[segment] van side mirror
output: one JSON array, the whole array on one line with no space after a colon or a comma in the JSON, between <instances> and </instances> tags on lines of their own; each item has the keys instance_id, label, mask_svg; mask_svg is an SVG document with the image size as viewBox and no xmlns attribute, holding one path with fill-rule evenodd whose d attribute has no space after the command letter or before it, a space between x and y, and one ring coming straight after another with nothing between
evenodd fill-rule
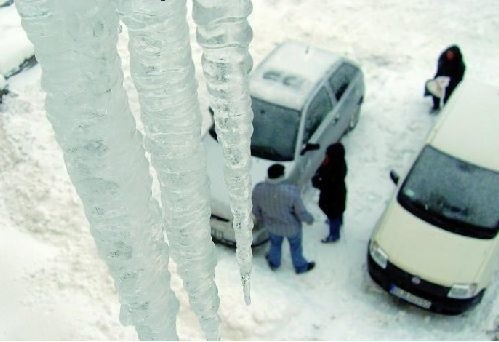
<instances>
[{"instance_id":1,"label":"van side mirror","mask_svg":"<svg viewBox=\"0 0 499 342\"><path fill-rule=\"evenodd\" d=\"M314 151L320 149L320 145L316 143L307 143L303 148L300 153L300 155L304 155L306 152L310 151Z\"/></svg>"},{"instance_id":2,"label":"van side mirror","mask_svg":"<svg viewBox=\"0 0 499 342\"><path fill-rule=\"evenodd\" d=\"M392 170L390 172L390 177L394 184L397 185L398 185L398 184L400 177L396 171Z\"/></svg>"}]
</instances>

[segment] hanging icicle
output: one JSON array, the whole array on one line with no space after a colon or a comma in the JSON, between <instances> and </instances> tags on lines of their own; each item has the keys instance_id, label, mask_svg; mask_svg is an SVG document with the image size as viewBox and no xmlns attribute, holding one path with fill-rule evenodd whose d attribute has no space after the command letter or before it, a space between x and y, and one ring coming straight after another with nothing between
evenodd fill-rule
<instances>
[{"instance_id":1,"label":"hanging icicle","mask_svg":"<svg viewBox=\"0 0 499 342\"><path fill-rule=\"evenodd\" d=\"M142 144L142 136L137 130L128 106L127 98L122 84L123 80L120 61L116 49L118 34L118 18L115 7L107 0L70 1L66 0L16 0L16 5L22 18L22 24L34 46L43 71L42 85L47 94L46 103L47 114L63 152L69 175L83 204L88 221L100 255L106 262L118 290L121 304L120 318L123 324L133 324L141 340L177 340L176 321L178 302L170 287L170 275L168 269L168 246L163 240L160 206L152 197L151 190L152 180Z\"/></svg>"},{"instance_id":2,"label":"hanging icicle","mask_svg":"<svg viewBox=\"0 0 499 342\"><path fill-rule=\"evenodd\" d=\"M251 164L250 146L252 131L252 120L253 116L248 88L248 74L252 66L252 60L248 51L248 46L252 38L252 31L247 19L252 10L251 0L193 0L193 16L197 26L197 39L203 50L202 63L210 97L210 104L214 112L215 126L218 139L222 146L225 160L225 179L229 193L234 228L237 246L236 254L239 265L245 300L248 305L250 301L250 279L252 264L252 252L251 248L253 223L251 213L251 191L250 162Z\"/></svg>"},{"instance_id":3,"label":"hanging icicle","mask_svg":"<svg viewBox=\"0 0 499 342\"><path fill-rule=\"evenodd\" d=\"M209 189L206 167L205 151L201 143L201 119L197 94L197 87L191 53L185 0L154 1L148 0L117 0L120 13L128 29L131 73L139 95L142 117L146 133L146 148L151 154L151 161L157 172L160 184L168 238L171 248L172 255L178 266L178 271L184 282L193 311L197 314L207 340L219 340L219 318L217 313L219 306L218 292L214 281L216 261L209 223L210 214Z\"/></svg>"}]
</instances>

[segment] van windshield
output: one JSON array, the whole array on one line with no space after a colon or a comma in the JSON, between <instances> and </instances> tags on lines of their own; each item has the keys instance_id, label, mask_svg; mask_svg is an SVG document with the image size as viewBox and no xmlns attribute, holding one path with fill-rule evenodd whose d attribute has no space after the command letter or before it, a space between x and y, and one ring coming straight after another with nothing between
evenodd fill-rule
<instances>
[{"instance_id":1,"label":"van windshield","mask_svg":"<svg viewBox=\"0 0 499 342\"><path fill-rule=\"evenodd\" d=\"M291 109L266 102L252 96L252 107L254 115L253 124L254 130L251 141L251 154L259 158L277 161L289 161L293 160L296 146L297 138L300 122L300 112L296 110Z\"/></svg>"},{"instance_id":2,"label":"van windshield","mask_svg":"<svg viewBox=\"0 0 499 342\"><path fill-rule=\"evenodd\" d=\"M430 146L426 146L418 157L400 190L397 199L404 208L420 218L431 224L451 232L462 235L482 239L492 239L497 235L499 228L499 173L488 170L455 158L440 151Z\"/></svg>"}]
</instances>

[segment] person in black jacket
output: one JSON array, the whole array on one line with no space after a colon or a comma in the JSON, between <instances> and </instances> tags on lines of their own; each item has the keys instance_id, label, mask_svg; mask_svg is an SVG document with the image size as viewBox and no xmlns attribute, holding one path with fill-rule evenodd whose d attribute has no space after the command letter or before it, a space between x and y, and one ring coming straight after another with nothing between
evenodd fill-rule
<instances>
[{"instance_id":1,"label":"person in black jacket","mask_svg":"<svg viewBox=\"0 0 499 342\"><path fill-rule=\"evenodd\" d=\"M465 71L465 66L462 54L459 47L456 45L452 45L445 49L441 54L438 59L437 70L434 78L441 76L445 76L449 77L449 84L445 91L445 95L443 100L445 105L454 90L463 78ZM438 110L440 105L440 98L433 96L433 110Z\"/></svg>"},{"instance_id":2,"label":"person in black jacket","mask_svg":"<svg viewBox=\"0 0 499 342\"><path fill-rule=\"evenodd\" d=\"M312 185L320 190L319 202L319 206L328 219L329 230L329 234L326 238L321 240L324 243L336 242L340 237L340 229L343 222L343 214L345 210L346 196L347 192L345 183L345 179L347 172L347 168L345 160L345 150L343 145L339 142L328 146L325 158L321 165L316 172L312 179Z\"/></svg>"}]
</instances>

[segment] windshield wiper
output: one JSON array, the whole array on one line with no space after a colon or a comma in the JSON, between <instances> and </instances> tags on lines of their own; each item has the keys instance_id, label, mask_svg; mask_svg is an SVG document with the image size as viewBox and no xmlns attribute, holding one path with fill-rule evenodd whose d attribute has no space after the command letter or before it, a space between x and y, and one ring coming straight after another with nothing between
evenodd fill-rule
<instances>
[{"instance_id":1,"label":"windshield wiper","mask_svg":"<svg viewBox=\"0 0 499 342\"><path fill-rule=\"evenodd\" d=\"M498 234L499 228L493 229L473 224L459 219L458 215L452 215L456 217L453 217L444 214L441 209L449 209L449 212L461 214L465 217L469 214L468 208L461 208L456 206L444 205L442 201L434 202L432 204L416 200L407 196L402 191L401 190L397 197L398 202L407 210L419 218L435 226L454 233L461 235L479 239L493 239Z\"/></svg>"},{"instance_id":2,"label":"windshield wiper","mask_svg":"<svg viewBox=\"0 0 499 342\"><path fill-rule=\"evenodd\" d=\"M469 216L469 211L468 207L461 207L457 205L451 204L444 196L440 194L435 194L433 192L430 196L427 206L433 211L442 215L447 218L453 219L457 217L461 217L464 218Z\"/></svg>"}]
</instances>

